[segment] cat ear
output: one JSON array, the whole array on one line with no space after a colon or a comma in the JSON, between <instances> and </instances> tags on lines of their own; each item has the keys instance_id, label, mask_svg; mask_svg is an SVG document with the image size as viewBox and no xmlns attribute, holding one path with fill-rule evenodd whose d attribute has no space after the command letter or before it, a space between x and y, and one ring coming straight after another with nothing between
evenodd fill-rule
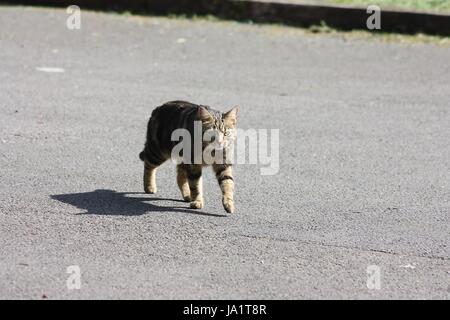
<instances>
[{"instance_id":1,"label":"cat ear","mask_svg":"<svg viewBox=\"0 0 450 320\"><path fill-rule=\"evenodd\" d=\"M207 121L212 120L212 116L211 115L205 107L201 106L199 106L198 109L198 118L202 121Z\"/></svg>"},{"instance_id":2,"label":"cat ear","mask_svg":"<svg viewBox=\"0 0 450 320\"><path fill-rule=\"evenodd\" d=\"M224 114L223 118L225 122L226 122L230 125L235 126L237 121L237 115L239 108L240 107L236 106Z\"/></svg>"}]
</instances>

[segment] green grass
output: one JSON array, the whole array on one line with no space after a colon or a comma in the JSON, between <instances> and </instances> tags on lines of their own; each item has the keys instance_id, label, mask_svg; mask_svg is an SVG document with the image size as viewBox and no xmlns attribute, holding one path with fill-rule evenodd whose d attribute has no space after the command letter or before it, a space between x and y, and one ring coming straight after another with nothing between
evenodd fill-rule
<instances>
[{"instance_id":1,"label":"green grass","mask_svg":"<svg viewBox=\"0 0 450 320\"><path fill-rule=\"evenodd\" d=\"M450 11L450 0L326 0L330 3L345 4L352 4L365 6L372 5L377 5L381 7L403 8L410 9L424 10L441 11Z\"/></svg>"}]
</instances>

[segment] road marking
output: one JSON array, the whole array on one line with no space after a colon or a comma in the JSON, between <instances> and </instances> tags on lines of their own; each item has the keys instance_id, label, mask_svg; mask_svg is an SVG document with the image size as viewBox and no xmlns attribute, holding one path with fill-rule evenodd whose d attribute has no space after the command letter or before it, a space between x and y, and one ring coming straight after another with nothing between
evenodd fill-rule
<instances>
[{"instance_id":1,"label":"road marking","mask_svg":"<svg viewBox=\"0 0 450 320\"><path fill-rule=\"evenodd\" d=\"M49 67L37 67L36 70L38 71L52 73L63 73L65 70L63 68Z\"/></svg>"}]
</instances>

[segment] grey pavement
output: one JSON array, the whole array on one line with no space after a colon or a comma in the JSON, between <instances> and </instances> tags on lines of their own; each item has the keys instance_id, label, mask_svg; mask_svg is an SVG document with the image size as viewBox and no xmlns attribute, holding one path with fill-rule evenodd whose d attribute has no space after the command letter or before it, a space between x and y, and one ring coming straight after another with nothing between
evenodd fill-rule
<instances>
[{"instance_id":1,"label":"grey pavement","mask_svg":"<svg viewBox=\"0 0 450 320\"><path fill-rule=\"evenodd\" d=\"M82 30L66 29L66 10L13 7L0 8L0 298L51 299L109 298L228 299L369 298L449 299L450 288L450 47L428 43L403 43L308 33L299 29L204 20L185 20L82 12ZM280 172L274 176L260 176L260 165L236 165L236 215L227 215L222 208L219 189L211 171L206 169L204 182L206 207L196 212L181 200L176 184L174 166L167 162L158 173L158 195L142 194L142 164L137 156L144 144L146 123L154 106L173 99L184 99L225 110L235 105L241 105L238 123L241 128L278 128L280 132ZM81 267L81 289L69 291L67 267L74 265ZM367 267L374 265L380 269L380 289L369 289ZM61 68L64 72L42 72L40 68Z\"/></svg>"}]
</instances>

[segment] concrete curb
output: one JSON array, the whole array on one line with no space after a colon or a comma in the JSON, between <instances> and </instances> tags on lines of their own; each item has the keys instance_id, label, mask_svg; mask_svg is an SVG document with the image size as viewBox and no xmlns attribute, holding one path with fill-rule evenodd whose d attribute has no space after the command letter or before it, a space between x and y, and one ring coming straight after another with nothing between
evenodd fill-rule
<instances>
[{"instance_id":1,"label":"concrete curb","mask_svg":"<svg viewBox=\"0 0 450 320\"><path fill-rule=\"evenodd\" d=\"M136 13L146 13L159 15L172 14L199 15L214 15L221 18L243 21L250 21L266 23L281 23L289 25L307 27L324 23L329 26L340 30L367 29L366 22L369 15L365 8L359 7L303 4L284 2L257 1L249 0L109 0L17 0L14 4L50 6L67 6L75 4L83 8L102 10L117 10L122 11L126 10ZM381 30L373 32L423 33L446 36L450 36L450 14L438 14L423 12L387 10L381 10Z\"/></svg>"}]
</instances>

